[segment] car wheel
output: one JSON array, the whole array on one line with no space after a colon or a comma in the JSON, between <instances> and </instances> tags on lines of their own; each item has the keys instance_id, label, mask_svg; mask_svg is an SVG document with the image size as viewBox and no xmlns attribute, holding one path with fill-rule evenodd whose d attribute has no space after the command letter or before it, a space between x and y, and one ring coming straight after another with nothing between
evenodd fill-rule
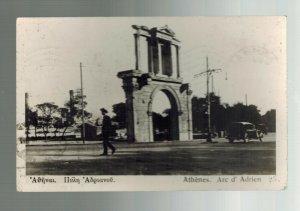
<instances>
[{"instance_id":1,"label":"car wheel","mask_svg":"<svg viewBox=\"0 0 300 211\"><path fill-rule=\"evenodd\" d=\"M257 133L257 136L260 141L261 143L262 141L263 136L264 136L262 132L258 132L260 133Z\"/></svg>"},{"instance_id":2,"label":"car wheel","mask_svg":"<svg viewBox=\"0 0 300 211\"><path fill-rule=\"evenodd\" d=\"M260 142L262 142L263 135L260 135L259 138Z\"/></svg>"},{"instance_id":3,"label":"car wheel","mask_svg":"<svg viewBox=\"0 0 300 211\"><path fill-rule=\"evenodd\" d=\"M245 133L244 137L243 141L244 139L244 143L249 142L249 137L248 133Z\"/></svg>"}]
</instances>

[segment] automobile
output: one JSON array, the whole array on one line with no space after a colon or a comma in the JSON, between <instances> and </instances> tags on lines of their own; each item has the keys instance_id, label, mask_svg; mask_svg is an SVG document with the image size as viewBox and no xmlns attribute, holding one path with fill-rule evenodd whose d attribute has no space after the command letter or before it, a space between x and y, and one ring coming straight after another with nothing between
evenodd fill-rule
<instances>
[{"instance_id":1,"label":"automobile","mask_svg":"<svg viewBox=\"0 0 300 211\"><path fill-rule=\"evenodd\" d=\"M256 129L254 124L247 122L232 122L229 127L227 131L227 138L231 144L235 140L244 140L242 141L247 142L251 139L257 139L261 141L259 142L262 142L263 134L261 131Z\"/></svg>"},{"instance_id":2,"label":"automobile","mask_svg":"<svg viewBox=\"0 0 300 211\"><path fill-rule=\"evenodd\" d=\"M268 127L264 124L258 124L256 128L266 135L268 134Z\"/></svg>"}]
</instances>

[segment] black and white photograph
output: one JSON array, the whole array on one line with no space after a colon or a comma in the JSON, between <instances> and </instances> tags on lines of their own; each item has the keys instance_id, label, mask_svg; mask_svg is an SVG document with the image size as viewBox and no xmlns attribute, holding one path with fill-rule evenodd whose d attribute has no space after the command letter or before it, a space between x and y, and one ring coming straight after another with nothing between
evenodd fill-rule
<instances>
[{"instance_id":1,"label":"black and white photograph","mask_svg":"<svg viewBox=\"0 0 300 211\"><path fill-rule=\"evenodd\" d=\"M287 74L286 17L249 16L243 17L95 17L69 18L18 18L16 44L17 68L17 120L16 125L17 191L123 191L140 190L144 191L179 190L280 190L287 187Z\"/></svg>"}]
</instances>

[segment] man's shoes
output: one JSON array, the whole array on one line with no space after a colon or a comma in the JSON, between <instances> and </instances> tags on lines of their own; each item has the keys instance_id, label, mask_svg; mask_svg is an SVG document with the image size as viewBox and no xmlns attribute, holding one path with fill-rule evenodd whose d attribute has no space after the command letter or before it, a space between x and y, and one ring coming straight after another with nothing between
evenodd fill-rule
<instances>
[{"instance_id":1,"label":"man's shoes","mask_svg":"<svg viewBox=\"0 0 300 211\"><path fill-rule=\"evenodd\" d=\"M112 155L115 153L116 149L115 147L113 150L112 148Z\"/></svg>"},{"instance_id":2,"label":"man's shoes","mask_svg":"<svg viewBox=\"0 0 300 211\"><path fill-rule=\"evenodd\" d=\"M100 154L100 156L104 156L109 155L107 153L104 153Z\"/></svg>"}]
</instances>

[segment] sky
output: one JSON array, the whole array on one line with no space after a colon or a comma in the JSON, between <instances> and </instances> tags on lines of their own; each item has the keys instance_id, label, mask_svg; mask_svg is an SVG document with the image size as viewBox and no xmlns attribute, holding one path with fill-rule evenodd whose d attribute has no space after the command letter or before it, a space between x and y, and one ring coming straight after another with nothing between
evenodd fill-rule
<instances>
[{"instance_id":1,"label":"sky","mask_svg":"<svg viewBox=\"0 0 300 211\"><path fill-rule=\"evenodd\" d=\"M21 119L24 115L24 99L25 92L29 92L29 104L32 108L37 104L45 102L53 102L62 107L69 97L69 90L80 88L80 62L82 62L84 93L87 97L87 110L93 113L95 117L100 115L99 108L104 107L110 111L113 104L125 101L125 94L122 88L122 81L116 76L119 71L134 69L135 65L134 42L132 25L144 25L150 28L168 25L175 33L177 38L181 41L180 56L180 63L182 76L185 83L190 83L193 92L193 96L204 97L206 92L206 76L194 78L194 75L206 70L206 56L209 60L209 68L222 68L220 72L214 74L213 87L216 94L221 96L221 102L232 105L238 102L245 103L245 95L247 95L247 103L256 105L262 114L271 109L276 109L281 104L279 95L284 93L282 83L286 70L286 30L285 19L281 17L179 17L117 18L105 17L107 18L18 18L17 23L17 119ZM167 98L160 93L154 101L157 111L162 110L169 106Z\"/></svg>"}]
</instances>

